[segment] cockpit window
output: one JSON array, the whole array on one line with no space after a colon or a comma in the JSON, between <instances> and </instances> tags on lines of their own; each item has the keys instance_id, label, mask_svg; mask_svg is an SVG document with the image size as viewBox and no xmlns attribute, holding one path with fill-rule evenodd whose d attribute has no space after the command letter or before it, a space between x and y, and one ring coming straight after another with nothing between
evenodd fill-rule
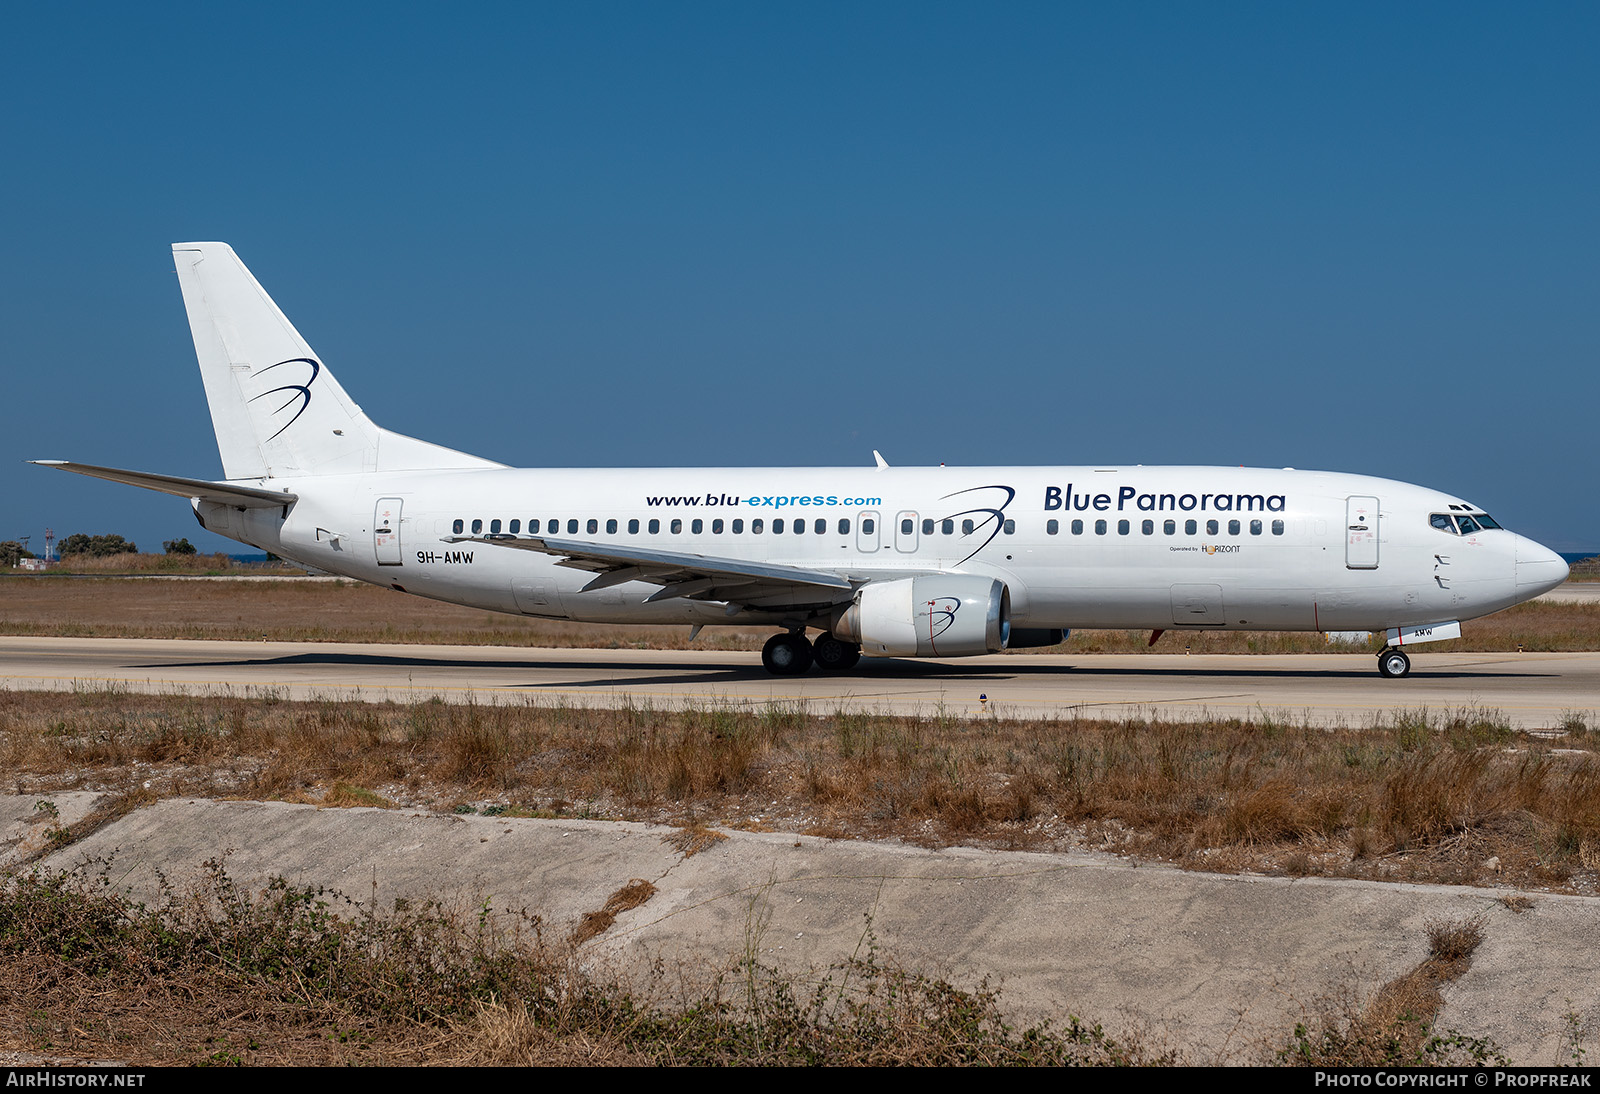
<instances>
[{"instance_id":1,"label":"cockpit window","mask_svg":"<svg viewBox=\"0 0 1600 1094\"><path fill-rule=\"evenodd\" d=\"M1435 513L1430 515L1430 522L1433 528L1453 534L1457 534L1456 528L1451 514Z\"/></svg>"},{"instance_id":2,"label":"cockpit window","mask_svg":"<svg viewBox=\"0 0 1600 1094\"><path fill-rule=\"evenodd\" d=\"M1503 527L1499 523L1485 513L1478 513L1473 516L1484 529L1500 529Z\"/></svg>"},{"instance_id":3,"label":"cockpit window","mask_svg":"<svg viewBox=\"0 0 1600 1094\"><path fill-rule=\"evenodd\" d=\"M1469 535L1481 530L1478 522L1471 516L1464 514L1460 514L1456 517L1460 527L1460 531L1462 535Z\"/></svg>"}]
</instances>

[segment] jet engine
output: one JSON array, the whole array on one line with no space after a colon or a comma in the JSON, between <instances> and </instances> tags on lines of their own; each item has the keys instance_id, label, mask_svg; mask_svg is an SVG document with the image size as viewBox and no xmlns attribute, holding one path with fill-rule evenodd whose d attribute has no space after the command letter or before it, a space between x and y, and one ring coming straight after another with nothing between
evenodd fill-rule
<instances>
[{"instance_id":1,"label":"jet engine","mask_svg":"<svg viewBox=\"0 0 1600 1094\"><path fill-rule=\"evenodd\" d=\"M999 580L977 576L936 574L869 583L858 591L852 603L834 610L830 633L844 641L858 643L868 656L965 656L999 652L1007 648L1010 626L1010 604L1008 588Z\"/></svg>"}]
</instances>

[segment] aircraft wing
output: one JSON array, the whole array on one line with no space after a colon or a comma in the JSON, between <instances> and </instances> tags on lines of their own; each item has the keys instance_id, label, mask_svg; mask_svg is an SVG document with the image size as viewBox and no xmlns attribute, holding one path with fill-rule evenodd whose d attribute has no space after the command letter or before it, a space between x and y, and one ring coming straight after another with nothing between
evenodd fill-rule
<instances>
[{"instance_id":1,"label":"aircraft wing","mask_svg":"<svg viewBox=\"0 0 1600 1094\"><path fill-rule=\"evenodd\" d=\"M558 565L598 573L581 591L587 592L636 580L664 586L645 602L681 597L753 605L780 599L788 606L800 603L832 604L861 584L829 571L662 550L611 543L600 543L538 536L484 535L441 537L447 542L473 542L564 557Z\"/></svg>"},{"instance_id":2,"label":"aircraft wing","mask_svg":"<svg viewBox=\"0 0 1600 1094\"><path fill-rule=\"evenodd\" d=\"M195 498L239 508L277 508L298 501L298 495L285 491L277 491L223 482L215 482L56 460L35 460L31 463L187 498Z\"/></svg>"}]
</instances>

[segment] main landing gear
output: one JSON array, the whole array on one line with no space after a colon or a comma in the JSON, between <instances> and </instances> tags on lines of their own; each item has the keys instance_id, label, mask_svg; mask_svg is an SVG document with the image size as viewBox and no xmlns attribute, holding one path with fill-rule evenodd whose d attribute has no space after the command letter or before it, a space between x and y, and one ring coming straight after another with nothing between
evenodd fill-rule
<instances>
[{"instance_id":1,"label":"main landing gear","mask_svg":"<svg viewBox=\"0 0 1600 1094\"><path fill-rule=\"evenodd\" d=\"M1386 678L1402 678L1408 675L1411 667L1409 658L1402 650L1393 648L1385 648L1378 656L1378 669L1381 675Z\"/></svg>"},{"instance_id":2,"label":"main landing gear","mask_svg":"<svg viewBox=\"0 0 1600 1094\"><path fill-rule=\"evenodd\" d=\"M826 671L835 672L846 671L854 667L860 659L860 647L856 644L842 641L827 633L820 634L814 642L808 640L802 631L775 635L766 642L762 652L763 666L773 675L802 675L815 664Z\"/></svg>"}]
</instances>

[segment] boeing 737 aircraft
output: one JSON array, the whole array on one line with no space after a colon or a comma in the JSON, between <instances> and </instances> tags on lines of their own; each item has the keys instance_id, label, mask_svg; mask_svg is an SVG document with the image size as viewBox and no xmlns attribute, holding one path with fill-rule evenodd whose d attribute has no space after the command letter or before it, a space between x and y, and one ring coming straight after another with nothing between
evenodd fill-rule
<instances>
[{"instance_id":1,"label":"boeing 737 aircraft","mask_svg":"<svg viewBox=\"0 0 1600 1094\"><path fill-rule=\"evenodd\" d=\"M172 249L225 473L220 482L54 461L41 464L187 498L204 528L311 567L431 598L513 614L582 621L774 627L761 659L774 674L850 670L861 657L957 657L1058 642L1072 628L1217 630L1385 631L1377 669L1388 678L1408 675L1407 646L1459 636L1461 623L1535 597L1564 581L1569 569L1555 552L1503 528L1475 504L1434 490L1383 479L1331 472L1213 467L889 467L737 469L517 469L384 430L364 414L226 243L176 243Z\"/></svg>"}]
</instances>

